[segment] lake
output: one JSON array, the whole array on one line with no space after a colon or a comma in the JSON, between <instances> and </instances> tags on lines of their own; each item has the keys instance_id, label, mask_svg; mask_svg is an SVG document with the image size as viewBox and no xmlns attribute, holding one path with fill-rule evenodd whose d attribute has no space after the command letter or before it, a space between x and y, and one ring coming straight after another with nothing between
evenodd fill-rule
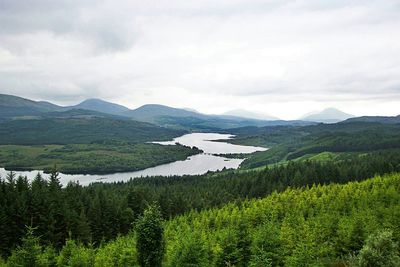
<instances>
[{"instance_id":1,"label":"lake","mask_svg":"<svg viewBox=\"0 0 400 267\"><path fill-rule=\"evenodd\" d=\"M65 186L70 180L77 181L83 185L87 185L93 182L107 182L126 181L132 178L138 177L155 176L190 175L204 174L209 171L215 171L225 169L237 169L244 159L232 159L214 155L212 154L252 153L258 151L264 151L268 148L259 147L236 145L224 142L215 142L215 140L227 140L235 136L228 134L206 133L191 133L175 138L174 140L161 142L152 142L163 145L174 145L177 143L191 147L195 146L204 151L203 153L189 157L185 160L181 161L177 161L138 171L108 174L102 175L72 175L60 173L60 181ZM44 177L49 176L40 171L18 171L15 173L27 176L30 181L35 177L38 172L42 173ZM0 168L0 176L4 178L7 172L4 168Z\"/></svg>"}]
</instances>

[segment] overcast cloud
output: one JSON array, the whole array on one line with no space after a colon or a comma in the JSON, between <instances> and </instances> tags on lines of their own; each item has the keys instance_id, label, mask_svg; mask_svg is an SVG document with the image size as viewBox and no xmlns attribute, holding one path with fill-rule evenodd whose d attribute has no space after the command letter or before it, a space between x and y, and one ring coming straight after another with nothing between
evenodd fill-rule
<instances>
[{"instance_id":1,"label":"overcast cloud","mask_svg":"<svg viewBox=\"0 0 400 267\"><path fill-rule=\"evenodd\" d=\"M72 104L87 98L96 97L126 105L132 108L148 103L158 103L178 107L191 107L207 113L216 113L238 108L267 113L287 119L297 118L303 113L332 106L357 115L400 115L400 0L356 1L273 1L226 0L218 1L147 1L11 0L0 0L0 92L41 100L48 100L60 104Z\"/></svg>"}]
</instances>

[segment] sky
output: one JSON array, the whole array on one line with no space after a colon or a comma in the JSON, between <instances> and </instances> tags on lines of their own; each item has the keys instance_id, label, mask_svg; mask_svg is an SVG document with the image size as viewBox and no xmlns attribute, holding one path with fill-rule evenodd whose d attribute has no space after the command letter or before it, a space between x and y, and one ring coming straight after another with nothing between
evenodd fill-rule
<instances>
[{"instance_id":1,"label":"sky","mask_svg":"<svg viewBox=\"0 0 400 267\"><path fill-rule=\"evenodd\" d=\"M0 0L0 93L10 94L37 100L46 100L62 105L75 104L87 98L99 98L134 108L151 102L177 107L189 107L205 113L219 114L232 109L244 109L288 119L300 118L302 114L329 107L335 107L354 115L400 115L400 0L359 1L345 0L330 1L240 0L165 1L71 0Z\"/></svg>"}]
</instances>

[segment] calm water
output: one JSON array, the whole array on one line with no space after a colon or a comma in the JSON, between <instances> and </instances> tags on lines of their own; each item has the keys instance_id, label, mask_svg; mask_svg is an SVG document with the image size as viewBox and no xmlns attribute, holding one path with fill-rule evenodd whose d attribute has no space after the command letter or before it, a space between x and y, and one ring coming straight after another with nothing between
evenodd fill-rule
<instances>
[{"instance_id":1,"label":"calm water","mask_svg":"<svg viewBox=\"0 0 400 267\"><path fill-rule=\"evenodd\" d=\"M212 140L230 139L234 136L226 134L204 133L192 133L173 139L175 140L164 142L153 142L164 145L175 145L176 142L191 147L195 146L204 151L204 153L192 156L182 161L178 161L134 172L117 173L102 175L70 175L60 173L60 180L63 185L67 184L70 180L77 181L83 185L87 185L93 182L101 181L106 182L125 181L135 177L156 176L160 175L164 176L194 174L193 175L206 173L208 171L213 171L220 170L224 168L230 169L234 169L238 168L243 159L230 159L219 156L215 156L211 154L249 153L257 151L263 151L267 148L258 147L235 145L223 142L213 142ZM38 172L44 173L40 171L21 172L19 170L16 174L26 175L29 179L33 179ZM0 176L5 178L6 172L4 168L0 168ZM44 174L45 178L48 175Z\"/></svg>"}]
</instances>

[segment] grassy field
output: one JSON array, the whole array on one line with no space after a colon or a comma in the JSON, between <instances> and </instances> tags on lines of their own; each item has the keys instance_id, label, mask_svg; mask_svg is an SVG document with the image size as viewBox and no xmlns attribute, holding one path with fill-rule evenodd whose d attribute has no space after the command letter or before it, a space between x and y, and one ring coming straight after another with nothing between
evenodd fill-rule
<instances>
[{"instance_id":1,"label":"grassy field","mask_svg":"<svg viewBox=\"0 0 400 267\"><path fill-rule=\"evenodd\" d=\"M103 174L107 173L139 170L179 160L183 160L192 155L199 153L199 150L180 145L174 146L166 146L155 144L139 144L117 143L103 143L99 144L82 144L60 145L37 145L33 146L15 145L0 145L0 167L16 170L29 170L31 169L49 171L56 164L59 170L64 173L97 174Z\"/></svg>"}]
</instances>

